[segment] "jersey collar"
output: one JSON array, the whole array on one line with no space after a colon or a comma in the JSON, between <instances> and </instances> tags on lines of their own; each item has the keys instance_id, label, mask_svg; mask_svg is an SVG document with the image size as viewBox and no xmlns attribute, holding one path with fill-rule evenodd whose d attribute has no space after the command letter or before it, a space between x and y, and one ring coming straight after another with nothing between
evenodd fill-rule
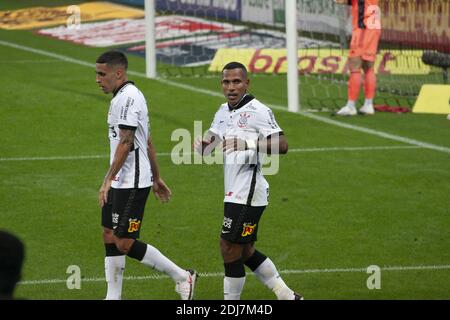
<instances>
[{"instance_id":1,"label":"jersey collar","mask_svg":"<svg viewBox=\"0 0 450 320\"><path fill-rule=\"evenodd\" d=\"M120 90L125 86L128 84L133 84L134 86L134 82L132 81L126 81L120 85L113 93L113 97L115 97Z\"/></svg>"},{"instance_id":2,"label":"jersey collar","mask_svg":"<svg viewBox=\"0 0 450 320\"><path fill-rule=\"evenodd\" d=\"M235 107L231 107L228 102L228 106L229 110L230 111L236 110L242 107L248 103L252 100L256 98L255 97L249 94L245 94L241 99L238 104Z\"/></svg>"}]
</instances>

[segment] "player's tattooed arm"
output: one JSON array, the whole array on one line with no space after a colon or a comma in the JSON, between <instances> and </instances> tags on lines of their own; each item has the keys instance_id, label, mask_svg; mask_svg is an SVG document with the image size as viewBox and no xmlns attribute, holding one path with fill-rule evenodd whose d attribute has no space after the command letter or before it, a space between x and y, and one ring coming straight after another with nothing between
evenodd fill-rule
<instances>
[{"instance_id":1,"label":"player's tattooed arm","mask_svg":"<svg viewBox=\"0 0 450 320\"><path fill-rule=\"evenodd\" d=\"M115 153L113 161L106 177L113 181L115 176L119 171L123 165L127 158L130 151L132 151L134 144L135 130L129 129L119 129L119 136L120 140Z\"/></svg>"},{"instance_id":2,"label":"player's tattooed arm","mask_svg":"<svg viewBox=\"0 0 450 320\"><path fill-rule=\"evenodd\" d=\"M120 129L119 134L120 140L115 152L114 158L101 186L99 192L99 202L102 207L107 201L107 196L112 182L115 178L120 169L121 169L134 145L135 130L131 129Z\"/></svg>"},{"instance_id":3,"label":"player's tattooed arm","mask_svg":"<svg viewBox=\"0 0 450 320\"><path fill-rule=\"evenodd\" d=\"M130 152L134 144L135 132L135 130L124 129L120 129L119 135L120 139L120 142L118 143L128 146L128 150L129 148Z\"/></svg>"}]
</instances>

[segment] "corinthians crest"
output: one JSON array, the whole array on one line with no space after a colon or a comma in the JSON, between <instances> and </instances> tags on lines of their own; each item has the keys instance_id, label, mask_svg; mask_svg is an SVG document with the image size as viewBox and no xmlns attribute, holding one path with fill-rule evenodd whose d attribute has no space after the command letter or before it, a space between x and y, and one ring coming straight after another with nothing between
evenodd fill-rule
<instances>
[{"instance_id":1,"label":"corinthians crest","mask_svg":"<svg viewBox=\"0 0 450 320\"><path fill-rule=\"evenodd\" d=\"M243 128L247 126L248 122L248 118L251 116L245 112L244 113L240 113L240 117L237 123L237 124L239 128Z\"/></svg>"}]
</instances>

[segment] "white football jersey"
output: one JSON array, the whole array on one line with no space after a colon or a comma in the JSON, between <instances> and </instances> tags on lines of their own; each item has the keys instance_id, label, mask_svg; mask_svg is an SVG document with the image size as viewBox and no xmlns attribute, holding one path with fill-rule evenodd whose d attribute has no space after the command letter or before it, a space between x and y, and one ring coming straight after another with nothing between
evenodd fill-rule
<instances>
[{"instance_id":1,"label":"white football jersey","mask_svg":"<svg viewBox=\"0 0 450 320\"><path fill-rule=\"evenodd\" d=\"M115 152L120 140L119 129L131 129L135 130L134 144L131 149L125 162L112 182L112 187L117 189L134 188L143 188L152 186L152 173L147 151L147 144L149 133L149 119L147 106L145 98L141 91L131 81L127 81L116 91L111 102L107 121L109 128L110 152L110 165L114 158Z\"/></svg>"},{"instance_id":2,"label":"white football jersey","mask_svg":"<svg viewBox=\"0 0 450 320\"><path fill-rule=\"evenodd\" d=\"M237 151L229 153L224 153L224 179L225 193L224 202L229 202L254 206L265 206L268 204L269 186L261 171L262 157L263 155L254 150L248 150L244 151ZM245 95L241 101L235 109L230 110L228 103L222 104L216 114L209 130L213 133L219 136L222 140L235 137L244 140L255 140L265 138L275 133L282 132L281 128L277 125L272 110L250 95Z\"/></svg>"}]
</instances>

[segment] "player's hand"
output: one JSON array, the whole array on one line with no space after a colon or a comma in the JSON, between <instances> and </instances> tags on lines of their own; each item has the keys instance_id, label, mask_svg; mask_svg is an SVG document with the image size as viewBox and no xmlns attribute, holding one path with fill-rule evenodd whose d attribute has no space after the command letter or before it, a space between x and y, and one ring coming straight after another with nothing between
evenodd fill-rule
<instances>
[{"instance_id":1,"label":"player's hand","mask_svg":"<svg viewBox=\"0 0 450 320\"><path fill-rule=\"evenodd\" d=\"M194 140L193 147L193 148L198 154L203 155L204 153L205 148L212 142L210 141L204 140L200 137L198 137Z\"/></svg>"},{"instance_id":2,"label":"player's hand","mask_svg":"<svg viewBox=\"0 0 450 320\"><path fill-rule=\"evenodd\" d=\"M111 187L112 180L105 180L100 188L99 193L99 203L100 207L102 207L107 203L108 193Z\"/></svg>"},{"instance_id":3,"label":"player's hand","mask_svg":"<svg viewBox=\"0 0 450 320\"><path fill-rule=\"evenodd\" d=\"M234 138L230 138L226 139L222 142L222 148L223 152L228 153L230 153L234 151L245 151L247 148L246 141L235 137Z\"/></svg>"},{"instance_id":4,"label":"player's hand","mask_svg":"<svg viewBox=\"0 0 450 320\"><path fill-rule=\"evenodd\" d=\"M161 178L159 178L154 180L152 189L156 199L158 199L161 203L165 203L169 201L172 194L172 193L170 189Z\"/></svg>"}]
</instances>

